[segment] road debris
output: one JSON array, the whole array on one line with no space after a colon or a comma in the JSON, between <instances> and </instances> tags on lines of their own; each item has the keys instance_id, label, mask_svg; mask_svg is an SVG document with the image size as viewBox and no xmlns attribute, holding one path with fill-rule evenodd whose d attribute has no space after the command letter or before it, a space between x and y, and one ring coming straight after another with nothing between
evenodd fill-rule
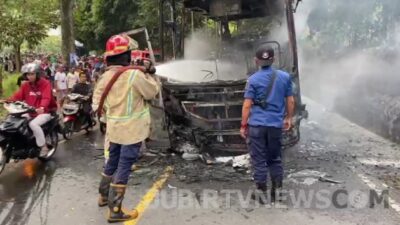
<instances>
[{"instance_id":1,"label":"road debris","mask_svg":"<svg viewBox=\"0 0 400 225\"><path fill-rule=\"evenodd\" d=\"M205 164L210 165L217 163L215 158L211 156L208 152L203 152L200 156L200 158Z\"/></svg>"},{"instance_id":2,"label":"road debris","mask_svg":"<svg viewBox=\"0 0 400 225\"><path fill-rule=\"evenodd\" d=\"M341 184L345 182L343 181L338 181L324 177L319 177L319 181L324 182L326 182L336 184Z\"/></svg>"},{"instance_id":3,"label":"road debris","mask_svg":"<svg viewBox=\"0 0 400 225\"><path fill-rule=\"evenodd\" d=\"M199 153L200 151L196 146L188 142L181 142L183 143L179 144L175 150L176 152L181 153Z\"/></svg>"},{"instance_id":4,"label":"road debris","mask_svg":"<svg viewBox=\"0 0 400 225\"><path fill-rule=\"evenodd\" d=\"M178 188L169 184L167 185L169 189L176 189Z\"/></svg>"},{"instance_id":5,"label":"road debris","mask_svg":"<svg viewBox=\"0 0 400 225\"><path fill-rule=\"evenodd\" d=\"M343 181L339 181L328 178L329 177L327 173L314 170L305 169L288 175L289 180L297 184L307 185L309 186L319 181L321 182L325 182L337 184L341 184L345 182Z\"/></svg>"},{"instance_id":6,"label":"road debris","mask_svg":"<svg viewBox=\"0 0 400 225\"><path fill-rule=\"evenodd\" d=\"M236 156L228 157L218 157L216 158L216 162L223 163L227 165L229 165L231 164L233 168L249 168L250 166L250 156L249 154L245 154L245 155Z\"/></svg>"},{"instance_id":7,"label":"road debris","mask_svg":"<svg viewBox=\"0 0 400 225\"><path fill-rule=\"evenodd\" d=\"M194 153L188 153L186 152L182 154L182 158L188 161L192 161L196 160L200 158L200 154Z\"/></svg>"}]
</instances>

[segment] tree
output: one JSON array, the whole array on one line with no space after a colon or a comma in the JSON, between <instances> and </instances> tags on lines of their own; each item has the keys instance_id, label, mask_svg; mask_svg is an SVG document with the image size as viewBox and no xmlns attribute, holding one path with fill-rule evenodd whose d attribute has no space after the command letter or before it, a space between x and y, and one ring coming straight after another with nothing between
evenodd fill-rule
<instances>
[{"instance_id":1,"label":"tree","mask_svg":"<svg viewBox=\"0 0 400 225\"><path fill-rule=\"evenodd\" d=\"M138 9L136 0L115 0L111 1L107 0L77 0L77 8L74 16L76 27L76 35L78 40L85 44L86 48L97 50L104 50L105 43L110 36L129 30L133 29L135 22L138 18L137 17Z\"/></svg>"},{"instance_id":2,"label":"tree","mask_svg":"<svg viewBox=\"0 0 400 225\"><path fill-rule=\"evenodd\" d=\"M384 44L390 45L397 38L393 31L397 26L397 22L400 18L400 2L395 0L356 0L352 1L342 0L333 1L325 0L320 0L310 14L307 21L311 36L316 44L316 49L320 49L329 55L336 52L369 48L380 46Z\"/></svg>"},{"instance_id":3,"label":"tree","mask_svg":"<svg viewBox=\"0 0 400 225\"><path fill-rule=\"evenodd\" d=\"M57 0L42 1L40 0L32 0L28 1L22 0L18 0L10 1L2 0L0 10L0 46L12 46L14 50L17 70L20 70L21 64L21 46L25 40L31 47L37 45L41 40L47 36L47 32L50 28L54 28L58 25Z\"/></svg>"},{"instance_id":4,"label":"tree","mask_svg":"<svg viewBox=\"0 0 400 225\"><path fill-rule=\"evenodd\" d=\"M105 43L110 36L122 32L136 28L145 27L148 29L151 42L155 48L159 48L159 30L160 26L159 9L159 0L77 0L76 9L74 15L75 23L76 27L75 31L78 40L85 44L88 49L95 50L104 50ZM189 33L191 29L184 29L184 26L191 26L191 14L183 14L183 5L181 1L176 1L176 18L178 30L178 39L183 40L184 35ZM194 15L194 29L204 25L202 18L199 13ZM170 20L169 6L165 5L165 20ZM166 32L165 40L171 40L171 32ZM172 45L170 41L166 41L166 48L170 50Z\"/></svg>"},{"instance_id":5,"label":"tree","mask_svg":"<svg viewBox=\"0 0 400 225\"><path fill-rule=\"evenodd\" d=\"M76 0L76 6L74 14L75 33L76 39L85 44L85 47L92 50L96 50L96 39L94 30L96 26L94 19L92 7L93 3L93 0Z\"/></svg>"},{"instance_id":6,"label":"tree","mask_svg":"<svg viewBox=\"0 0 400 225\"><path fill-rule=\"evenodd\" d=\"M71 53L75 52L75 48L74 27L73 11L74 5L75 0L60 0L61 16L61 22L62 44L62 53L64 61L65 64L69 65L69 59L70 53Z\"/></svg>"},{"instance_id":7,"label":"tree","mask_svg":"<svg viewBox=\"0 0 400 225\"><path fill-rule=\"evenodd\" d=\"M176 52L179 57L183 55L182 49L184 44L184 38L192 32L191 27L193 24L193 29L201 28L207 25L201 13L194 13L192 18L192 13L186 13L182 1L176 1L175 20L176 24L172 24L171 5L172 1L164 0L164 30L165 34L164 39L166 52L172 54L172 30L174 29L176 33L175 42ZM135 27L146 27L149 31L150 40L155 48L160 48L159 38L160 28L160 0L138 0L138 12L137 19L134 23Z\"/></svg>"},{"instance_id":8,"label":"tree","mask_svg":"<svg viewBox=\"0 0 400 225\"><path fill-rule=\"evenodd\" d=\"M138 2L137 0L138 7L138 11L137 18L134 22L133 26L136 27L145 27L148 29L150 38L152 43L156 45L153 47L158 47L159 35L159 0L139 0Z\"/></svg>"},{"instance_id":9,"label":"tree","mask_svg":"<svg viewBox=\"0 0 400 225\"><path fill-rule=\"evenodd\" d=\"M28 49L37 53L42 53L59 54L61 49L62 49L62 41L60 36L49 36L44 39L36 46L32 48L30 48Z\"/></svg>"}]
</instances>

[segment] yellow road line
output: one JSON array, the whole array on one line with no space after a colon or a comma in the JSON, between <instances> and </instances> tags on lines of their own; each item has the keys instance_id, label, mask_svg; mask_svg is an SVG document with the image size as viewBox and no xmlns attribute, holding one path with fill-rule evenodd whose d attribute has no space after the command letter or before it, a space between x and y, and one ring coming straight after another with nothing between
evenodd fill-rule
<instances>
[{"instance_id":1,"label":"yellow road line","mask_svg":"<svg viewBox=\"0 0 400 225\"><path fill-rule=\"evenodd\" d=\"M125 222L124 221L124 225L135 225L140 219L145 211L148 207L153 201L158 193L161 189L171 174L173 170L173 167L169 166L164 170L164 172L153 185L149 190L142 198L138 205L136 207L137 212L138 211L139 215L136 219Z\"/></svg>"}]
</instances>

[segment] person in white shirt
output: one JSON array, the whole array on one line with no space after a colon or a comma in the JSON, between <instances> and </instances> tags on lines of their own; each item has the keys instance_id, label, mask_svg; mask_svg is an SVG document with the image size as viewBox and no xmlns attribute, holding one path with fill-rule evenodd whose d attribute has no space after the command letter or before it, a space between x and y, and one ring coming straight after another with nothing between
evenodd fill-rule
<instances>
[{"instance_id":1,"label":"person in white shirt","mask_svg":"<svg viewBox=\"0 0 400 225\"><path fill-rule=\"evenodd\" d=\"M67 94L68 90L67 81L67 77L65 73L65 69L63 65L60 65L57 70L56 74L55 75L55 87L57 94L57 101L58 107L60 110L63 104L64 100L64 99Z\"/></svg>"},{"instance_id":2,"label":"person in white shirt","mask_svg":"<svg viewBox=\"0 0 400 225\"><path fill-rule=\"evenodd\" d=\"M79 81L79 75L76 73L75 72L76 69L72 68L69 71L68 75L67 73L67 82L68 92L69 94L72 90L75 84L77 84Z\"/></svg>"}]
</instances>

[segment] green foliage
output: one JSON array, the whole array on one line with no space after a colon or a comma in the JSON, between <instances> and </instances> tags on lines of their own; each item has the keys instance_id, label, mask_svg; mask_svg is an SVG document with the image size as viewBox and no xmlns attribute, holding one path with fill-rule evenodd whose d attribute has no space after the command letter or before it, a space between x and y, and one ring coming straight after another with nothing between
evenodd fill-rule
<instances>
[{"instance_id":1,"label":"green foliage","mask_svg":"<svg viewBox=\"0 0 400 225\"><path fill-rule=\"evenodd\" d=\"M133 24L134 27L146 27L148 30L151 41L155 46L153 47L160 47L158 46L159 38L159 1L157 0L139 0L138 2L137 0L138 7L138 11L137 16Z\"/></svg>"},{"instance_id":2,"label":"green foliage","mask_svg":"<svg viewBox=\"0 0 400 225\"><path fill-rule=\"evenodd\" d=\"M38 45L34 47L33 51L37 53L57 54L59 54L61 49L61 37L59 36L49 36L45 38L38 44Z\"/></svg>"},{"instance_id":3,"label":"green foliage","mask_svg":"<svg viewBox=\"0 0 400 225\"><path fill-rule=\"evenodd\" d=\"M58 0L13 0L0 0L0 48L7 46L12 46L16 57L16 62L17 70L21 69L21 45L26 41L30 48L40 43L47 35L48 28L55 28L59 22L58 9Z\"/></svg>"},{"instance_id":4,"label":"green foliage","mask_svg":"<svg viewBox=\"0 0 400 225\"><path fill-rule=\"evenodd\" d=\"M6 72L3 71L3 84L2 82L3 88L3 94L1 97L2 99L10 97L18 88L17 84L17 80L20 75L21 74L15 73L17 74L10 74ZM7 114L7 112L3 107L3 105L0 105L0 119L4 119Z\"/></svg>"},{"instance_id":5,"label":"green foliage","mask_svg":"<svg viewBox=\"0 0 400 225\"><path fill-rule=\"evenodd\" d=\"M159 31L160 27L159 20L159 0L77 0L77 6L74 15L76 28L75 32L77 39L85 44L89 50L97 50L104 51L104 47L107 39L112 35L140 27L146 27L149 32L150 39L154 48L159 48ZM184 29L186 35L190 32L191 20L190 12L184 15L183 10L183 5L181 1L176 1L176 20L179 25L185 24L186 29ZM166 33L165 40L165 47L168 53L172 47L171 34L166 26L165 28ZM197 12L194 17L194 27L197 28L204 26L203 17ZM170 20L171 16L168 3L164 7L165 20ZM182 27L178 27L182 31Z\"/></svg>"},{"instance_id":6,"label":"green foliage","mask_svg":"<svg viewBox=\"0 0 400 225\"><path fill-rule=\"evenodd\" d=\"M245 19L238 22L237 23L237 30L235 31L234 29L230 28L231 31L233 35L241 36L254 37L266 36L269 35L274 26L280 26L281 21L276 18L271 16L272 17L264 18L259 18ZM231 23L229 27L232 27Z\"/></svg>"},{"instance_id":7,"label":"green foliage","mask_svg":"<svg viewBox=\"0 0 400 225\"><path fill-rule=\"evenodd\" d=\"M311 12L307 22L310 32L310 40L312 40L316 49L322 49L329 54L336 52L358 49L369 48L391 43L396 36L388 31L393 29L400 18L400 1L388 0L368 0L370 1L360 0L349 1L341 0L332 1L326 0L322 0L317 2L317 7Z\"/></svg>"},{"instance_id":8,"label":"green foliage","mask_svg":"<svg viewBox=\"0 0 400 225\"><path fill-rule=\"evenodd\" d=\"M97 44L94 29L96 25L95 21L93 17L93 13L92 8L93 0L77 0L76 3L76 9L74 13L75 33L76 39L84 43L87 48L92 49L96 49Z\"/></svg>"},{"instance_id":9,"label":"green foliage","mask_svg":"<svg viewBox=\"0 0 400 225\"><path fill-rule=\"evenodd\" d=\"M0 31L0 44L18 47L25 41L31 46L37 45L40 41L46 37L48 29L54 27L58 24L58 8L56 0L42 1L44 0L31 0L27 1L23 0L16 0L10 1L2 0L0 10L0 27L2 28Z\"/></svg>"},{"instance_id":10,"label":"green foliage","mask_svg":"<svg viewBox=\"0 0 400 225\"><path fill-rule=\"evenodd\" d=\"M77 39L85 44L90 50L99 50L103 49L108 38L115 34L130 30L134 28L134 23L137 18L137 9L138 11L137 1L133 0L116 0L112 1L104 0L77 0L77 7L74 14L76 27L76 35Z\"/></svg>"},{"instance_id":11,"label":"green foliage","mask_svg":"<svg viewBox=\"0 0 400 225\"><path fill-rule=\"evenodd\" d=\"M11 96L18 88L17 83L17 81L18 77L22 74L18 73L10 74L6 72L3 72L3 94L2 98L6 98Z\"/></svg>"}]
</instances>

